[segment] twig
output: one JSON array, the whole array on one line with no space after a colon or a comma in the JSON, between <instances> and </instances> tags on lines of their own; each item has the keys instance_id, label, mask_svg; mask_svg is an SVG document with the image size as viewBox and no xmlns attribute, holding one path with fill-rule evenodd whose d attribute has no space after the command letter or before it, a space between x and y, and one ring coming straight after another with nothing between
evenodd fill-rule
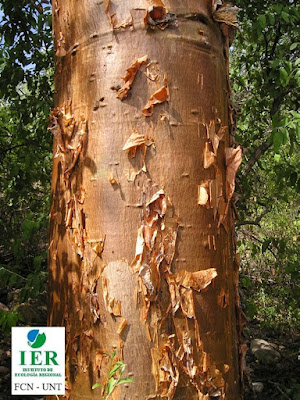
<instances>
[{"instance_id":1,"label":"twig","mask_svg":"<svg viewBox=\"0 0 300 400\"><path fill-rule=\"evenodd\" d=\"M260 223L262 219L269 211L269 209L265 209L262 213L262 214L258 216L255 220L251 221L245 221L236 223L236 227L242 226L245 225L255 225L260 227Z\"/></svg>"},{"instance_id":2,"label":"twig","mask_svg":"<svg viewBox=\"0 0 300 400\"><path fill-rule=\"evenodd\" d=\"M253 152L249 158L248 161L243 168L241 172L242 177L243 177L247 176L250 171L255 164L261 157L272 145L273 144L269 137L267 139L258 146Z\"/></svg>"},{"instance_id":3,"label":"twig","mask_svg":"<svg viewBox=\"0 0 300 400\"><path fill-rule=\"evenodd\" d=\"M271 381L268 382L274 385L275 385L278 390L286 399L291 400L292 400L281 388L278 383Z\"/></svg>"},{"instance_id":4,"label":"twig","mask_svg":"<svg viewBox=\"0 0 300 400\"><path fill-rule=\"evenodd\" d=\"M4 270L23 279L24 280L28 280L19 274L7 269L8 268L4 268L2 265L0 268L0 272L2 270Z\"/></svg>"},{"instance_id":5,"label":"twig","mask_svg":"<svg viewBox=\"0 0 300 400\"><path fill-rule=\"evenodd\" d=\"M40 4L38 3L37 5L36 2L34 0L30 0L30 4L41 14L43 14L44 10L43 11L43 6Z\"/></svg>"},{"instance_id":6,"label":"twig","mask_svg":"<svg viewBox=\"0 0 300 400\"><path fill-rule=\"evenodd\" d=\"M242 231L244 234L258 242L258 243L263 244L264 242L256 237L253 233ZM272 249L268 246L266 250L268 250L273 256L280 266L281 266L281 263L277 256Z\"/></svg>"}]
</instances>

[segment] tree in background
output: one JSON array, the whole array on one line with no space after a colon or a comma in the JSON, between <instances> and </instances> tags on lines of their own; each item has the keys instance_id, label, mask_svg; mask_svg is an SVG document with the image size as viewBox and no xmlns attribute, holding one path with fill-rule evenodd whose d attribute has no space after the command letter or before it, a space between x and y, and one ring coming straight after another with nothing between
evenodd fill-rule
<instances>
[{"instance_id":1,"label":"tree in background","mask_svg":"<svg viewBox=\"0 0 300 400\"><path fill-rule=\"evenodd\" d=\"M241 220L237 222L239 251L243 254L242 267L242 286L251 297L250 303L245 297L244 302L248 302L246 311L250 317L257 315L267 326L284 330L296 327L299 316L299 245L299 191L300 187L299 170L299 145L300 123L299 105L300 61L299 54L300 42L299 29L300 11L298 2L275 1L252 2L236 1L239 8L240 32L237 34L232 53L231 74L234 92L233 102L237 113L237 123L236 140L244 146L244 162L241 167L238 187L239 195L238 208Z\"/></svg>"},{"instance_id":2,"label":"tree in background","mask_svg":"<svg viewBox=\"0 0 300 400\"><path fill-rule=\"evenodd\" d=\"M49 189L51 165L51 157L50 152L52 139L47 130L50 109L53 100L52 79L53 60L51 30L51 14L50 5L44 2L44 8L29 1L1 1L2 18L0 26L1 41L0 62L1 77L0 82L1 107L0 130L0 228L1 242L0 253L1 301L7 304L7 290L21 288L22 301L29 296L35 296L45 289L47 249L47 231L49 207Z\"/></svg>"}]
</instances>

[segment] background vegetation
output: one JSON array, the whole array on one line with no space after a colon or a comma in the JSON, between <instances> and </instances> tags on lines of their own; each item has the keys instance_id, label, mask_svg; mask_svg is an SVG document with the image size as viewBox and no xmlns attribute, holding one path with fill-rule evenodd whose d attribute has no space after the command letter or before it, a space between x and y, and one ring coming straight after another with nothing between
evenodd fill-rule
<instances>
[{"instance_id":1,"label":"background vegetation","mask_svg":"<svg viewBox=\"0 0 300 400\"><path fill-rule=\"evenodd\" d=\"M236 141L244 147L244 157L237 184L236 204L239 215L236 225L238 249L241 255L241 294L242 304L250 322L245 331L249 341L257 335L283 343L288 352L285 359L292 361L285 366L287 378L265 388L265 396L273 393L276 399L300 399L300 386L294 371L299 345L299 310L300 296L298 263L300 234L299 200L300 196L299 153L300 120L299 107L300 59L300 37L299 33L300 7L295 0L235 0L239 9L240 28L231 49L231 77L234 94L232 98L237 118ZM0 32L0 303L0 323L2 334L9 331L9 327L23 320L20 304L37 297L46 290L47 262L47 232L51 169L51 135L47 128L49 112L53 101L53 51L51 33L51 9L48 1L21 0L0 0L1 13ZM252 391L249 398L258 398ZM258 369L254 366L254 377Z\"/></svg>"}]
</instances>

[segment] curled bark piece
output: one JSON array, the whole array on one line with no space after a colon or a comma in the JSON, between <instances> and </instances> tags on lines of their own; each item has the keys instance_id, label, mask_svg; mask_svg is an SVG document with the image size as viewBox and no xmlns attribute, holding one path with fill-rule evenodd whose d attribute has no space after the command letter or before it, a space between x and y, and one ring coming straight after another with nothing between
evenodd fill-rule
<instances>
[{"instance_id":1,"label":"curled bark piece","mask_svg":"<svg viewBox=\"0 0 300 400\"><path fill-rule=\"evenodd\" d=\"M124 145L122 149L123 151L129 150L129 152L132 158L135 157L136 151L138 147L142 147L143 148L146 146L151 146L154 142L154 141L148 138L149 137L138 133L134 128L132 133Z\"/></svg>"},{"instance_id":2,"label":"curled bark piece","mask_svg":"<svg viewBox=\"0 0 300 400\"><path fill-rule=\"evenodd\" d=\"M129 91L134 81L136 74L142 65L146 63L148 58L148 56L146 55L136 60L131 66L127 68L125 76L122 78L125 82L123 86L118 92L117 97L121 100L122 100L127 97Z\"/></svg>"},{"instance_id":3,"label":"curled bark piece","mask_svg":"<svg viewBox=\"0 0 300 400\"><path fill-rule=\"evenodd\" d=\"M179 380L179 370L178 368L174 350L174 343L175 335L170 335L167 341L164 345L159 348L155 348L151 349L152 363L152 372L154 376L156 385L156 390L160 392L160 397L165 397L169 400L173 399Z\"/></svg>"},{"instance_id":4,"label":"curled bark piece","mask_svg":"<svg viewBox=\"0 0 300 400\"><path fill-rule=\"evenodd\" d=\"M191 288L197 291L200 291L206 288L212 281L214 279L217 277L217 273L215 268L211 268L201 271L191 272L184 270L179 271L175 276L176 283L186 288Z\"/></svg>"},{"instance_id":5,"label":"curled bark piece","mask_svg":"<svg viewBox=\"0 0 300 400\"><path fill-rule=\"evenodd\" d=\"M218 132L216 132L216 124L214 120L210 120L209 124L205 124L207 140L204 145L203 152L204 164L204 168L206 169L215 164L220 141L223 139L225 132L227 128L226 126L220 126L218 130Z\"/></svg>"},{"instance_id":6,"label":"curled bark piece","mask_svg":"<svg viewBox=\"0 0 300 400\"><path fill-rule=\"evenodd\" d=\"M214 0L210 1L212 2L212 12L215 12L217 8L217 7L222 5L222 0Z\"/></svg>"},{"instance_id":7,"label":"curled bark piece","mask_svg":"<svg viewBox=\"0 0 300 400\"><path fill-rule=\"evenodd\" d=\"M103 298L106 310L111 314L115 316L121 316L121 301L119 300L116 301L114 297L110 297L108 291L108 281L106 277L102 276L102 282Z\"/></svg>"},{"instance_id":8,"label":"curled bark piece","mask_svg":"<svg viewBox=\"0 0 300 400\"><path fill-rule=\"evenodd\" d=\"M162 1L160 0L147 0L147 2L148 2L150 6L157 7L165 7Z\"/></svg>"},{"instance_id":9,"label":"curled bark piece","mask_svg":"<svg viewBox=\"0 0 300 400\"><path fill-rule=\"evenodd\" d=\"M154 111L154 105L156 104L160 104L164 102L169 100L169 91L167 74L165 74L164 77L164 85L160 88L149 98L148 102L144 108L142 109L142 113L146 116L152 116Z\"/></svg>"},{"instance_id":10,"label":"curled bark piece","mask_svg":"<svg viewBox=\"0 0 300 400\"><path fill-rule=\"evenodd\" d=\"M229 290L224 291L226 290L223 288L221 288L220 294L218 296L218 305L223 308L226 308L229 304Z\"/></svg>"},{"instance_id":11,"label":"curled bark piece","mask_svg":"<svg viewBox=\"0 0 300 400\"><path fill-rule=\"evenodd\" d=\"M146 26L151 28L152 29L158 28L161 30L165 30L168 26L176 27L178 26L177 22L176 15L172 13L168 13L165 7L159 6L151 6L147 11L144 21Z\"/></svg>"},{"instance_id":12,"label":"curled bark piece","mask_svg":"<svg viewBox=\"0 0 300 400\"><path fill-rule=\"evenodd\" d=\"M142 171L141 169L137 171L136 171L132 169L126 169L125 168L124 173L129 183L130 182L134 182L136 178L136 176L140 174Z\"/></svg>"},{"instance_id":13,"label":"curled bark piece","mask_svg":"<svg viewBox=\"0 0 300 400\"><path fill-rule=\"evenodd\" d=\"M56 140L57 146L57 151L54 158L61 157L62 163L64 167L64 174L65 180L68 180L72 171L77 163L84 146L87 133L87 122L83 114L78 124L71 112L71 103L68 106L58 107L51 112L50 119L50 127L48 128L53 134Z\"/></svg>"},{"instance_id":14,"label":"curled bark piece","mask_svg":"<svg viewBox=\"0 0 300 400\"><path fill-rule=\"evenodd\" d=\"M108 174L107 178L110 184L113 185L118 185L118 182L113 173L110 171Z\"/></svg>"},{"instance_id":15,"label":"curled bark piece","mask_svg":"<svg viewBox=\"0 0 300 400\"><path fill-rule=\"evenodd\" d=\"M204 206L209 205L209 181L204 181L199 185L198 186L198 204Z\"/></svg>"},{"instance_id":16,"label":"curled bark piece","mask_svg":"<svg viewBox=\"0 0 300 400\"><path fill-rule=\"evenodd\" d=\"M232 197L235 189L235 179L237 171L242 161L242 150L240 146L236 147L238 148L226 148L225 150L226 166L227 166L226 171L226 196L228 202Z\"/></svg>"},{"instance_id":17,"label":"curled bark piece","mask_svg":"<svg viewBox=\"0 0 300 400\"><path fill-rule=\"evenodd\" d=\"M211 143L207 142L205 142L203 150L203 164L205 169L207 169L213 165L214 165L216 160L216 156L214 153L211 149L212 147Z\"/></svg>"},{"instance_id":18,"label":"curled bark piece","mask_svg":"<svg viewBox=\"0 0 300 400\"><path fill-rule=\"evenodd\" d=\"M59 32L59 37L57 41L56 51L55 53L56 57L62 57L66 56L67 52L65 49L65 40L64 36L62 32Z\"/></svg>"},{"instance_id":19,"label":"curled bark piece","mask_svg":"<svg viewBox=\"0 0 300 400\"><path fill-rule=\"evenodd\" d=\"M144 229L142 225L138 230L136 245L135 259L133 261L131 265L132 269L133 267L134 272L139 272L140 268L141 268L142 264L144 249L145 242L144 237Z\"/></svg>"},{"instance_id":20,"label":"curled bark piece","mask_svg":"<svg viewBox=\"0 0 300 400\"><path fill-rule=\"evenodd\" d=\"M123 331L128 324L128 321L124 318L122 317L120 324L117 331L118 334L121 335Z\"/></svg>"},{"instance_id":21,"label":"curled bark piece","mask_svg":"<svg viewBox=\"0 0 300 400\"><path fill-rule=\"evenodd\" d=\"M66 216L65 225L67 229L69 239L75 249L77 254L83 259L85 247L86 237L87 236L85 228L85 215L82 204L80 204L76 195L74 195L67 201L66 208Z\"/></svg>"},{"instance_id":22,"label":"curled bark piece","mask_svg":"<svg viewBox=\"0 0 300 400\"><path fill-rule=\"evenodd\" d=\"M238 23L237 14L239 10L239 8L235 6L234 6L230 3L227 2L223 4L213 13L213 19L218 22L220 23L224 23L227 25L232 26L236 28L238 27Z\"/></svg>"},{"instance_id":23,"label":"curled bark piece","mask_svg":"<svg viewBox=\"0 0 300 400\"><path fill-rule=\"evenodd\" d=\"M104 5L105 13L106 13L110 24L113 29L117 23L117 18L115 13L111 13L110 10L110 0L104 0Z\"/></svg>"},{"instance_id":24,"label":"curled bark piece","mask_svg":"<svg viewBox=\"0 0 300 400\"><path fill-rule=\"evenodd\" d=\"M118 24L116 23L113 28L115 29L113 30L126 29L128 27L130 27L130 30L133 30L133 18L130 12L130 15L124 20Z\"/></svg>"},{"instance_id":25,"label":"curled bark piece","mask_svg":"<svg viewBox=\"0 0 300 400\"><path fill-rule=\"evenodd\" d=\"M87 243L91 244L93 250L97 255L97 256L101 257L101 255L104 249L105 239L106 236L104 235L102 235L102 237L98 239L93 239L87 240Z\"/></svg>"}]
</instances>

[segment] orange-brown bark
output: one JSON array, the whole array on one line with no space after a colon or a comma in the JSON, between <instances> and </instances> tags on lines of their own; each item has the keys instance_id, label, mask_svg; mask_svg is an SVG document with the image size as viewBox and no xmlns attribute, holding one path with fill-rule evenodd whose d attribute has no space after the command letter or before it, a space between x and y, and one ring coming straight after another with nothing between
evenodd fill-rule
<instances>
[{"instance_id":1,"label":"orange-brown bark","mask_svg":"<svg viewBox=\"0 0 300 400\"><path fill-rule=\"evenodd\" d=\"M232 206L235 174L241 160L241 150L232 146L232 123L228 105L229 91L224 46L228 41L223 38L219 25L212 17L214 3L209 0L135 0L95 1L53 0L54 39L56 48L55 101L56 107L52 112L50 128L54 136L54 153L50 223L50 301L49 324L66 326L66 361L67 397L73 400L99 398L99 391L90 389L95 382L103 382L109 372L106 354L116 349L118 358L127 364L126 372L135 382L118 387L112 394L112 399L218 399L241 400L239 352L244 355L246 346L239 347L240 328L243 323L237 291L238 263L234 251Z\"/></svg>"}]
</instances>

